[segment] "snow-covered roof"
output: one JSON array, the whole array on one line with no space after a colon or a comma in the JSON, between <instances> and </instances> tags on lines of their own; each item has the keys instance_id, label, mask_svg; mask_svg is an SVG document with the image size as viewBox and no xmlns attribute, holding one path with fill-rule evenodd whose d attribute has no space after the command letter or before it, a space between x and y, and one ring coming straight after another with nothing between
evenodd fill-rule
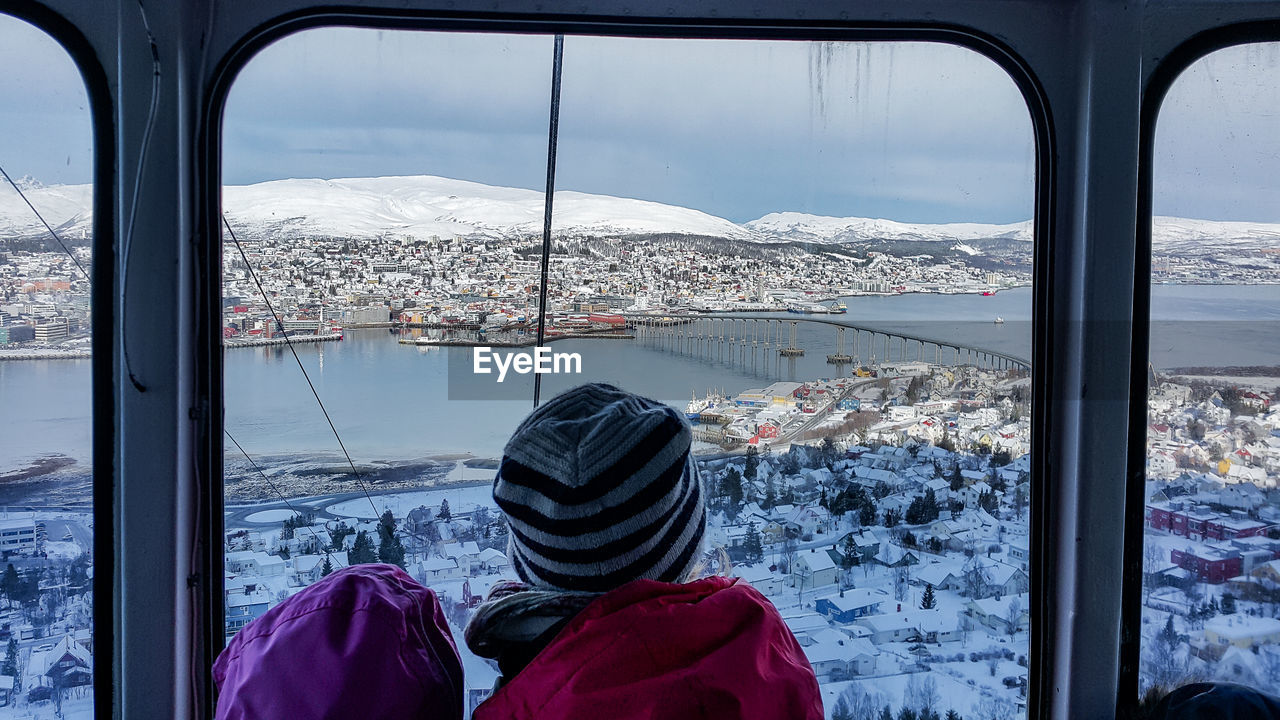
<instances>
[{"instance_id":1,"label":"snow-covered roof","mask_svg":"<svg viewBox=\"0 0 1280 720\"><path fill-rule=\"evenodd\" d=\"M432 557L425 560L420 564L423 572L432 572L450 569L456 569L458 566L456 559L452 558Z\"/></svg>"},{"instance_id":2,"label":"snow-covered roof","mask_svg":"<svg viewBox=\"0 0 1280 720\"><path fill-rule=\"evenodd\" d=\"M1257 637L1275 634L1280 634L1280 619L1261 617L1255 617L1236 613L1228 615L1220 615L1205 622L1204 626L1205 632L1212 632L1221 637L1231 640L1246 640Z\"/></svg>"},{"instance_id":3,"label":"snow-covered roof","mask_svg":"<svg viewBox=\"0 0 1280 720\"><path fill-rule=\"evenodd\" d=\"M795 560L798 563L803 562L806 567L812 572L834 569L836 565L828 553L824 551L818 551L812 548L810 552L805 552L797 553Z\"/></svg>"},{"instance_id":4,"label":"snow-covered roof","mask_svg":"<svg viewBox=\"0 0 1280 720\"><path fill-rule=\"evenodd\" d=\"M483 563L489 563L499 559L504 562L508 561L506 555L494 548L486 548L479 553L479 560Z\"/></svg>"},{"instance_id":5,"label":"snow-covered roof","mask_svg":"<svg viewBox=\"0 0 1280 720\"><path fill-rule=\"evenodd\" d=\"M820 598L832 604L840 613L869 607L888 600L889 596L881 590L865 588L855 588L844 591L843 597L838 593Z\"/></svg>"}]
</instances>

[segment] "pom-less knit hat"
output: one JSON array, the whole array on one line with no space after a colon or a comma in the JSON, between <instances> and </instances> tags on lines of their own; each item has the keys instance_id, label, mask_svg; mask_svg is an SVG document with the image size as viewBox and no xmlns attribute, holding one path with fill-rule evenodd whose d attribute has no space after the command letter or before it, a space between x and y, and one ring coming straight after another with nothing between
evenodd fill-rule
<instances>
[{"instance_id":1,"label":"pom-less knit hat","mask_svg":"<svg viewBox=\"0 0 1280 720\"><path fill-rule=\"evenodd\" d=\"M679 582L696 561L706 523L699 477L691 457L691 428L673 408L602 383L575 387L544 404L523 421L506 445L493 490L496 503L506 515L510 530L510 553L513 566L525 582L542 588L604 592L639 578Z\"/></svg>"}]
</instances>

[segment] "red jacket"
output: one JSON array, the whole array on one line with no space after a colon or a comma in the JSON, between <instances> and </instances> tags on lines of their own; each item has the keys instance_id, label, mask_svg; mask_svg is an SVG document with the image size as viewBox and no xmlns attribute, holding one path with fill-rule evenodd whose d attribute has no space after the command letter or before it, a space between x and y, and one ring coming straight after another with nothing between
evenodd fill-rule
<instances>
[{"instance_id":1,"label":"red jacket","mask_svg":"<svg viewBox=\"0 0 1280 720\"><path fill-rule=\"evenodd\" d=\"M712 577L682 585L639 579L610 592L583 610L522 670L475 710L474 720L758 720L821 720L824 716L817 680L802 650L773 605L754 588L725 577Z\"/></svg>"}]
</instances>

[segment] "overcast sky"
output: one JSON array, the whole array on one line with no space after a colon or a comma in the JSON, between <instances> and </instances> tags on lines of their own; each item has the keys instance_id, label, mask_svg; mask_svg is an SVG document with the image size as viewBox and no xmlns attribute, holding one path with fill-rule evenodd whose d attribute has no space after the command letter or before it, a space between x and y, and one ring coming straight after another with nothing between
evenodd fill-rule
<instances>
[{"instance_id":1,"label":"overcast sky","mask_svg":"<svg viewBox=\"0 0 1280 720\"><path fill-rule=\"evenodd\" d=\"M968 50L944 45L652 40L570 36L566 39L557 188L641 198L691 207L740 222L783 210L928 222L1016 222L1032 213L1033 153L1029 115L1013 83L990 61ZM224 180L235 185L281 178L429 174L535 189L543 187L552 41L547 37L321 29L284 38L252 60L234 85L225 118ZM1184 73L1168 98L1157 134L1157 213L1192 217L1280 222L1280 45L1219 51ZM62 49L25 24L0 17L0 104L0 162L14 177L29 174L45 182L88 182L91 171L87 104L79 78Z\"/></svg>"}]
</instances>

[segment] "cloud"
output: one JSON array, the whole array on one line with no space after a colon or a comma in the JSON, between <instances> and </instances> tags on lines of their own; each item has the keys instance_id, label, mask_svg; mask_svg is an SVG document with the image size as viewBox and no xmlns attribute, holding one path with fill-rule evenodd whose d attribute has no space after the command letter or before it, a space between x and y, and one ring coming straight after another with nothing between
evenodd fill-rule
<instances>
[{"instance_id":1,"label":"cloud","mask_svg":"<svg viewBox=\"0 0 1280 720\"><path fill-rule=\"evenodd\" d=\"M14 179L28 174L46 183L80 184L92 181L93 158L91 125L88 100L83 79L68 53L44 32L27 23L0 13L0 66L6 70L0 74L0 163Z\"/></svg>"},{"instance_id":2,"label":"cloud","mask_svg":"<svg viewBox=\"0 0 1280 720\"><path fill-rule=\"evenodd\" d=\"M962 48L926 43L865 44L571 37L566 38L558 158L558 187L654 200L696 208L741 222L781 208L834 214L891 214L906 220L1020 221L1032 214L1031 126L1024 103L1008 77L990 61ZM357 168L372 174L419 172L540 189L544 172L551 48L549 37L315 29L280 41L249 63L233 89L226 115L226 181L236 184L297 175L338 176ZM860 192L846 180L851 175L869 179L872 191ZM342 154L327 174L320 160ZM953 176L938 178L940 167Z\"/></svg>"}]
</instances>

